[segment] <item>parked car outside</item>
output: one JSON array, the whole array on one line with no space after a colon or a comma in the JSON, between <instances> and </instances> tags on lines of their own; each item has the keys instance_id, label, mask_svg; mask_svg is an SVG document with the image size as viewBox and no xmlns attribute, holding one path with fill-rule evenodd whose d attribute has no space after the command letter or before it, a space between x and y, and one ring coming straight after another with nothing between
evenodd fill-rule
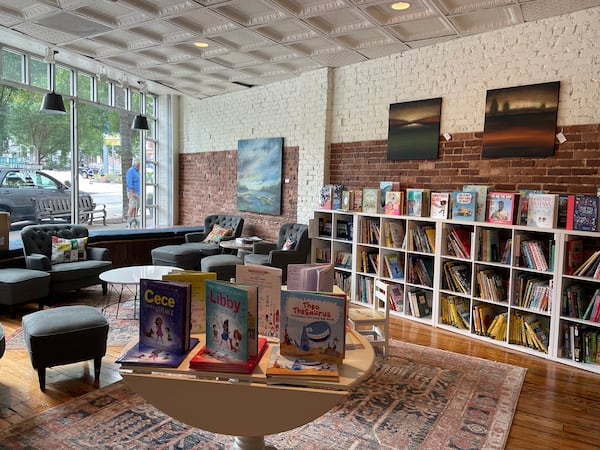
<instances>
[{"instance_id":1,"label":"parked car outside","mask_svg":"<svg viewBox=\"0 0 600 450\"><path fill-rule=\"evenodd\" d=\"M25 225L38 222L33 200L46 197L58 197L71 198L71 190L68 186L50 175L42 171L17 168L0 168L0 211L10 212L11 227L15 228L20 225ZM93 202L90 194L80 191L79 196L83 198L87 197L92 204Z\"/></svg>"}]
</instances>

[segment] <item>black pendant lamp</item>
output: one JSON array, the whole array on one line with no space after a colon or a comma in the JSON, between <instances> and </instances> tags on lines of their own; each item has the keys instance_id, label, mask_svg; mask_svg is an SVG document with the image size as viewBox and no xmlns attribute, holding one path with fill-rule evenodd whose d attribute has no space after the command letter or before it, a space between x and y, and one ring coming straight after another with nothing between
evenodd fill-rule
<instances>
[{"instance_id":1,"label":"black pendant lamp","mask_svg":"<svg viewBox=\"0 0 600 450\"><path fill-rule=\"evenodd\" d=\"M55 72L54 55L59 52L53 50L50 55L50 49L46 57L52 59L49 62L50 76L50 80L51 92L46 93L43 98L42 105L41 103L40 111L56 114L65 114L66 112L63 99L60 94L55 93Z\"/></svg>"},{"instance_id":2,"label":"black pendant lamp","mask_svg":"<svg viewBox=\"0 0 600 450\"><path fill-rule=\"evenodd\" d=\"M149 130L149 127L147 117L140 114L140 115L135 116L131 128L134 130Z\"/></svg>"}]
</instances>

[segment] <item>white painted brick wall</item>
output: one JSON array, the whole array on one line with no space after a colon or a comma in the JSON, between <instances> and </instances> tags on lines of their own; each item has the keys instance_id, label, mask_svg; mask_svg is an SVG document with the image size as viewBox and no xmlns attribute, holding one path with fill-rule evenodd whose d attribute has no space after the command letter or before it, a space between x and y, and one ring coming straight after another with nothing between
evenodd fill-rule
<instances>
[{"instance_id":1,"label":"white painted brick wall","mask_svg":"<svg viewBox=\"0 0 600 450\"><path fill-rule=\"evenodd\" d=\"M287 145L300 146L298 221L306 222L312 215L319 187L323 184L329 156L327 150L329 142L349 142L387 138L389 105L400 102L442 97L441 132L483 131L486 90L552 81L561 81L558 120L559 125L599 123L600 117L600 6L572 14L526 24L513 28L473 36L329 71L323 70L303 74L296 79L205 100L182 99L181 106L180 152L194 152L236 149L238 139L283 136Z\"/></svg>"}]
</instances>

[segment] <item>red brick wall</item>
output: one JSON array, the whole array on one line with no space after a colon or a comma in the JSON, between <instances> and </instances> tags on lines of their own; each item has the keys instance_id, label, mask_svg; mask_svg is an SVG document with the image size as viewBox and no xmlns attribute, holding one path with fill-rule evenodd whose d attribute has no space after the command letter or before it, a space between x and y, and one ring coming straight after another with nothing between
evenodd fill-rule
<instances>
[{"instance_id":1,"label":"red brick wall","mask_svg":"<svg viewBox=\"0 0 600 450\"><path fill-rule=\"evenodd\" d=\"M435 160L421 161L387 161L387 140L331 144L330 183L343 184L349 189L357 189L365 187L379 187L379 181L400 181L402 187L429 188L433 190L455 191L464 184L484 184L493 186L497 190L516 191L520 189L545 189L554 193L572 193L595 194L600 184L600 124L566 126L560 128L568 140L563 144L556 143L554 156L541 158L507 158L481 159L483 132L453 134L450 142L440 138L439 158Z\"/></svg>"},{"instance_id":2,"label":"red brick wall","mask_svg":"<svg viewBox=\"0 0 600 450\"><path fill-rule=\"evenodd\" d=\"M284 147L283 154L283 169L282 174L283 180L289 179L289 183L282 182L282 196L281 215L277 216L238 211L236 206L237 176L237 150L213 152L193 153L188 153L179 155L180 173L179 185L180 189L180 206L179 223L183 225L192 225L203 224L205 216L218 213L239 215L245 218L243 235L257 235L269 240L276 240L279 228L284 223L296 222L297 213L298 177L298 147Z\"/></svg>"}]
</instances>

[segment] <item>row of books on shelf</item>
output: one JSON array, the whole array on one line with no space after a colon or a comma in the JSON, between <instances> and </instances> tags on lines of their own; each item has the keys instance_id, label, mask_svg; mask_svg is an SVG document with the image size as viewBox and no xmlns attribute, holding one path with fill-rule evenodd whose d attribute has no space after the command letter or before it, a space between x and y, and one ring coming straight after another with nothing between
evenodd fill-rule
<instances>
[{"instance_id":1,"label":"row of books on shelf","mask_svg":"<svg viewBox=\"0 0 600 450\"><path fill-rule=\"evenodd\" d=\"M600 329L574 323L565 327L564 334L564 340L562 352L564 358L571 359L572 361L586 363L600 363L600 354L599 339Z\"/></svg>"},{"instance_id":2,"label":"row of books on shelf","mask_svg":"<svg viewBox=\"0 0 600 450\"><path fill-rule=\"evenodd\" d=\"M508 335L509 343L523 346L546 353L548 353L549 337L549 331L539 317L534 314L523 314L514 312L510 314L510 328L509 325L509 313L506 311L498 313L492 305L486 305L482 304L474 306L473 311L474 320L473 323L476 334L492 338L496 340L505 341Z\"/></svg>"},{"instance_id":3,"label":"row of books on shelf","mask_svg":"<svg viewBox=\"0 0 600 450\"><path fill-rule=\"evenodd\" d=\"M379 188L369 188L346 190L343 185L326 185L321 188L318 207L322 209L339 209L349 211L361 211L366 213L439 218L506 224L514 224L545 228L563 228L581 231L598 231L600 199L596 195L552 193L545 190L526 189L515 192L495 191L491 185L463 185L461 190L445 192L436 192L429 189L407 188L401 190L399 182L380 182Z\"/></svg>"},{"instance_id":4,"label":"row of books on shelf","mask_svg":"<svg viewBox=\"0 0 600 450\"><path fill-rule=\"evenodd\" d=\"M574 284L566 287L563 291L562 300L562 313L568 317L577 318L594 322L600 322L600 289L596 289L591 293L588 287L578 284Z\"/></svg>"},{"instance_id":5,"label":"row of books on shelf","mask_svg":"<svg viewBox=\"0 0 600 450\"><path fill-rule=\"evenodd\" d=\"M471 290L471 270L469 265L459 261L446 261L443 265L443 272L444 288L456 292L461 293L470 294Z\"/></svg>"},{"instance_id":6,"label":"row of books on shelf","mask_svg":"<svg viewBox=\"0 0 600 450\"><path fill-rule=\"evenodd\" d=\"M299 264L302 275L291 275L302 282L301 288L326 288L322 290L305 289L294 290L289 277L287 289L281 289L281 269L264 266L242 265L236 268L236 282L219 281L214 273L206 272L175 270L161 280L140 279L140 330L137 344L126 350L117 361L126 364L166 367L178 367L199 342L191 333L205 333L205 345L189 358L189 367L196 370L246 374L251 374L271 344L271 359L266 374L275 378L286 375L281 372L287 367L300 378L304 376L330 379L337 373L345 355L346 329L346 294L333 291L333 278L326 277L328 286L311 284L314 278L310 273L333 273L333 266L329 264ZM193 310L194 303L203 307Z\"/></svg>"},{"instance_id":7,"label":"row of books on shelf","mask_svg":"<svg viewBox=\"0 0 600 450\"><path fill-rule=\"evenodd\" d=\"M442 323L454 326L455 328L468 330L470 327L470 316L468 300L461 297L444 295L440 297L441 315L441 319Z\"/></svg>"}]
</instances>

